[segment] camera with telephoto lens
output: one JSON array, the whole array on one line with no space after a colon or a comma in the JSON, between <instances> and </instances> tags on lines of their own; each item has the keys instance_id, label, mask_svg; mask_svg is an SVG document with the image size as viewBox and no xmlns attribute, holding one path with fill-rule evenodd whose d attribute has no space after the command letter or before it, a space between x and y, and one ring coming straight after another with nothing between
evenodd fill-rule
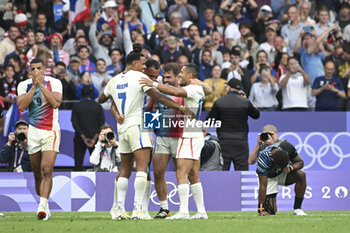
<instances>
[{"instance_id":1,"label":"camera with telephoto lens","mask_svg":"<svg viewBox=\"0 0 350 233\"><path fill-rule=\"evenodd\" d=\"M104 135L105 139L101 142L105 143L108 143L108 141L112 140L115 136L113 132L107 132L109 133L105 133Z\"/></svg>"},{"instance_id":2,"label":"camera with telephoto lens","mask_svg":"<svg viewBox=\"0 0 350 233\"><path fill-rule=\"evenodd\" d=\"M260 136L260 140L264 142L268 140L269 139L269 135L271 134L268 133L261 133Z\"/></svg>"},{"instance_id":3,"label":"camera with telephoto lens","mask_svg":"<svg viewBox=\"0 0 350 233\"><path fill-rule=\"evenodd\" d=\"M15 140L17 143L21 143L26 140L26 135L22 132L16 132L15 135Z\"/></svg>"}]
</instances>

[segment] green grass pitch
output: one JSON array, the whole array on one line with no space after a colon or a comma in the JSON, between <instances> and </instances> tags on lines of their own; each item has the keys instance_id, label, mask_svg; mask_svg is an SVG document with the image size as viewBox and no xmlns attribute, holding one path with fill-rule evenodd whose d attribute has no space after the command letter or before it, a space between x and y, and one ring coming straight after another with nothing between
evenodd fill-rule
<instances>
[{"instance_id":1,"label":"green grass pitch","mask_svg":"<svg viewBox=\"0 0 350 233\"><path fill-rule=\"evenodd\" d=\"M243 233L247 232L258 233L307 233L311 232L324 233L350 233L350 211L307 211L308 216L293 216L291 211L287 212L279 211L276 216L259 217L256 212L244 212L237 211L233 212L208 212L209 220L154 220L142 221L128 220L120 221L112 220L108 212L52 212L52 218L48 221L42 221L36 220L35 213L25 212L5 212L4 217L0 217L0 233L10 233L14 232L25 233L35 232L36 233L58 233L62 232L79 233L105 233L114 232L112 233L127 232L131 233L138 232L144 233L173 232L188 233L198 232L202 233L207 232L219 233L224 232L236 232ZM156 212L152 212L151 215L154 216Z\"/></svg>"}]
</instances>

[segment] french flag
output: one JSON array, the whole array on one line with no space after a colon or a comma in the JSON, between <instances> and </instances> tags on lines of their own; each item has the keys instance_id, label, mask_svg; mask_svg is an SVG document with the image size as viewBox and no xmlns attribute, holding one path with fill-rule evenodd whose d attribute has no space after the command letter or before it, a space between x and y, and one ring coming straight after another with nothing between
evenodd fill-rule
<instances>
[{"instance_id":1,"label":"french flag","mask_svg":"<svg viewBox=\"0 0 350 233\"><path fill-rule=\"evenodd\" d=\"M18 108L17 103L17 99L15 99L15 101L11 106L7 112L4 121L4 129L3 133L4 137L7 137L9 134L10 133L15 131L15 124L17 121L22 119L22 117L21 113Z\"/></svg>"},{"instance_id":2,"label":"french flag","mask_svg":"<svg viewBox=\"0 0 350 233\"><path fill-rule=\"evenodd\" d=\"M78 21L84 21L90 18L90 1L88 0L70 0L70 22L73 23L77 22Z\"/></svg>"}]
</instances>

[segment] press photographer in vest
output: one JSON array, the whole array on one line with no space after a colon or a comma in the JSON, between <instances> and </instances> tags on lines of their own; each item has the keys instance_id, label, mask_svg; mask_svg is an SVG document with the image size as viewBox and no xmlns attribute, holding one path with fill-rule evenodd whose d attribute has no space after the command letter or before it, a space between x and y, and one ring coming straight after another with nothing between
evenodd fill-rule
<instances>
[{"instance_id":1,"label":"press photographer in vest","mask_svg":"<svg viewBox=\"0 0 350 233\"><path fill-rule=\"evenodd\" d=\"M0 153L0 163L8 163L8 170L15 172L27 172L31 171L30 158L29 160L27 141L27 136L28 126L29 126L27 122L23 120L18 120L15 125L15 132L11 132L8 137L8 142L5 144Z\"/></svg>"},{"instance_id":2,"label":"press photographer in vest","mask_svg":"<svg viewBox=\"0 0 350 233\"><path fill-rule=\"evenodd\" d=\"M92 153L90 159L90 163L96 166L95 167L94 171L116 172L120 170L121 163L121 159L115 134L113 132L113 127L109 125L103 125L100 129L98 141L95 146L95 148Z\"/></svg>"}]
</instances>

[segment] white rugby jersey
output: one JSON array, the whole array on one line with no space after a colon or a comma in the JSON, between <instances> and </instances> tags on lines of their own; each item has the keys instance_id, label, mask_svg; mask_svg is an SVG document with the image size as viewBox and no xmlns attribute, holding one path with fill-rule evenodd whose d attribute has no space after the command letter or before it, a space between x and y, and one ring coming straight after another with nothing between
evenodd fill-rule
<instances>
[{"instance_id":1,"label":"white rugby jersey","mask_svg":"<svg viewBox=\"0 0 350 233\"><path fill-rule=\"evenodd\" d=\"M126 73L121 73L117 75L112 79L108 83L104 91L105 97L112 97L115 103L120 114L126 115L123 124L117 124L118 128L118 132L123 132L131 126L136 125L143 125L143 121L142 117L143 109L145 105L145 92L149 90L152 87L143 87L139 84L139 80L143 77L149 78L141 72L135 71L129 71Z\"/></svg>"},{"instance_id":2,"label":"white rugby jersey","mask_svg":"<svg viewBox=\"0 0 350 233\"><path fill-rule=\"evenodd\" d=\"M190 84L182 88L187 92L187 96L188 97L184 98L184 103L185 107L189 109L196 114L196 119L191 120L187 118L185 118L184 122L185 124L185 128L184 126L182 137L185 138L203 137L203 135L202 128L197 126L195 122L200 119L201 112L203 103L205 96L202 86Z\"/></svg>"}]
</instances>

